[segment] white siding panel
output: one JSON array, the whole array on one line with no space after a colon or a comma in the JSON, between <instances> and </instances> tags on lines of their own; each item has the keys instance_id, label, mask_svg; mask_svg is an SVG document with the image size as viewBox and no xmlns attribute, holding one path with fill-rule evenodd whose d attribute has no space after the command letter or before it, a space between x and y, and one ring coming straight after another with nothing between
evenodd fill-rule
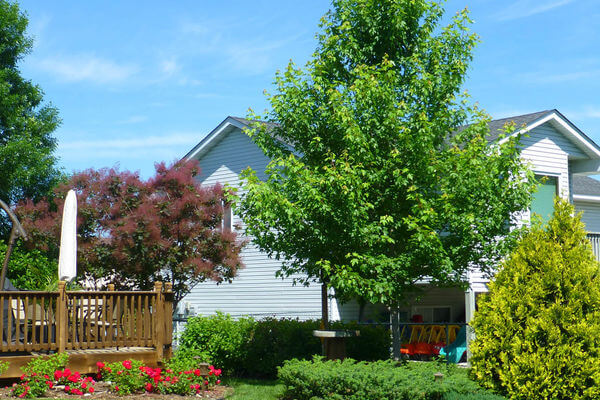
<instances>
[{"instance_id":1,"label":"white siding panel","mask_svg":"<svg viewBox=\"0 0 600 400\"><path fill-rule=\"evenodd\" d=\"M574 204L577 212L583 212L582 219L586 226L586 231L594 233L600 233L600 203L586 202L579 201L575 201Z\"/></svg>"},{"instance_id":2,"label":"white siding panel","mask_svg":"<svg viewBox=\"0 0 600 400\"><path fill-rule=\"evenodd\" d=\"M280 269L281 263L276 260L271 259L250 242L241 253L245 266L231 283L225 283L218 285L213 282L205 282L196 286L183 301L191 303L198 315L210 315L219 310L237 317L247 315L262 317L270 316L309 319L320 317L320 286L314 285L307 287L292 284L292 279L283 280L275 277L275 273ZM249 167L256 171L259 178L265 179L264 170L269 161L259 148L237 128L226 134L199 160L201 169L200 181L204 185L227 184L238 189L240 181L239 175L241 171ZM235 215L233 223L242 226L242 221Z\"/></svg>"},{"instance_id":3,"label":"white siding panel","mask_svg":"<svg viewBox=\"0 0 600 400\"><path fill-rule=\"evenodd\" d=\"M585 157L585 154L553 127L550 123L546 123L530 131L527 136L522 138L521 143L521 157L523 161L529 164L533 171L537 174L546 174L558 177L559 196L567 199L571 199L571 186L569 168L569 157L574 157L576 158ZM477 291L486 291L487 289L485 285L490 279L477 269L472 269L469 274L469 281L473 289ZM520 214L519 219L526 224L530 221L530 212L527 210Z\"/></svg>"},{"instance_id":4,"label":"white siding panel","mask_svg":"<svg viewBox=\"0 0 600 400\"><path fill-rule=\"evenodd\" d=\"M569 157L581 157L585 155L566 138L549 124L544 124L534 129L525 137L521 140L522 150L521 154L524 161L530 163L532 168L536 173L553 175L558 177L559 192L560 196L568 199L570 196L570 188L568 164ZM528 219L529 215L523 215Z\"/></svg>"}]
</instances>

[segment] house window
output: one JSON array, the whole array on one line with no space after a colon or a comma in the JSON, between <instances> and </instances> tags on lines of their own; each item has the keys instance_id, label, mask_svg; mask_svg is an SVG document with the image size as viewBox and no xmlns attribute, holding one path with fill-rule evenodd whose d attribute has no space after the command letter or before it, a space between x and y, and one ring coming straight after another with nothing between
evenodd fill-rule
<instances>
[{"instance_id":1,"label":"house window","mask_svg":"<svg viewBox=\"0 0 600 400\"><path fill-rule=\"evenodd\" d=\"M233 224L233 217L231 205L232 204L222 201L223 210L222 227L223 231L231 231L233 227L232 222Z\"/></svg>"},{"instance_id":2,"label":"house window","mask_svg":"<svg viewBox=\"0 0 600 400\"><path fill-rule=\"evenodd\" d=\"M436 323L451 322L451 306L419 306L417 307L413 307L413 315L423 315L423 322L432 323Z\"/></svg>"},{"instance_id":3,"label":"house window","mask_svg":"<svg viewBox=\"0 0 600 400\"><path fill-rule=\"evenodd\" d=\"M558 193L558 177L554 176L536 175L536 180L539 182L537 191L534 193L530 209L532 213L538 214L542 219L545 222L549 220L554 210L554 198Z\"/></svg>"}]
</instances>

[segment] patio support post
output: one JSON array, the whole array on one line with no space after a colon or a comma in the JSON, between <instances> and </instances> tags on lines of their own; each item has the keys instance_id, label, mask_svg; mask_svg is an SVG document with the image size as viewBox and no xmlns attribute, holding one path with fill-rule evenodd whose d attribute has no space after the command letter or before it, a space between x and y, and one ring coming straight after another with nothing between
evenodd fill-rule
<instances>
[{"instance_id":1,"label":"patio support post","mask_svg":"<svg viewBox=\"0 0 600 400\"><path fill-rule=\"evenodd\" d=\"M166 348L164 353L164 357L168 359L172 356L172 343L173 321L173 298L172 283L168 282L165 283L164 298L164 321L165 319L164 329L165 335L164 340L164 344Z\"/></svg>"},{"instance_id":2,"label":"patio support post","mask_svg":"<svg viewBox=\"0 0 600 400\"><path fill-rule=\"evenodd\" d=\"M165 318L164 313L165 309L164 304L164 297L162 292L163 286L163 282L154 282L155 300L155 309L153 310L154 316L155 344L157 359L160 360L163 358L164 344L164 322Z\"/></svg>"},{"instance_id":3,"label":"patio support post","mask_svg":"<svg viewBox=\"0 0 600 400\"><path fill-rule=\"evenodd\" d=\"M66 281L58 281L58 292L56 320L57 341L58 349L58 353L62 353L66 350L68 322L67 308L66 285Z\"/></svg>"},{"instance_id":4,"label":"patio support post","mask_svg":"<svg viewBox=\"0 0 600 400\"><path fill-rule=\"evenodd\" d=\"M329 330L328 300L328 288L327 283L323 281L321 288L321 309L322 313L321 330ZM322 350L322 354L325 358L327 355L327 350L328 342L327 344L328 338L321 338Z\"/></svg>"},{"instance_id":5,"label":"patio support post","mask_svg":"<svg viewBox=\"0 0 600 400\"><path fill-rule=\"evenodd\" d=\"M465 322L467 323L466 332L467 357L467 361L470 365L471 354L470 345L471 342L474 338L474 333L472 328L470 324L473 318L475 310L475 291L470 287L465 293Z\"/></svg>"},{"instance_id":6,"label":"patio support post","mask_svg":"<svg viewBox=\"0 0 600 400\"><path fill-rule=\"evenodd\" d=\"M399 315L399 311L398 306L394 306L391 310L391 316L392 338L393 342L392 347L393 360L400 360L401 356L401 341L400 334Z\"/></svg>"}]
</instances>

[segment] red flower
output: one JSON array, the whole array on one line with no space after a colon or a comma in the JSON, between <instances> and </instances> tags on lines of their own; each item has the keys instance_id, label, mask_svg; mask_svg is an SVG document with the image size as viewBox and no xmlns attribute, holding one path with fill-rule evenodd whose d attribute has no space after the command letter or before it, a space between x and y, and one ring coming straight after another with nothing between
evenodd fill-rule
<instances>
[{"instance_id":1,"label":"red flower","mask_svg":"<svg viewBox=\"0 0 600 400\"><path fill-rule=\"evenodd\" d=\"M63 377L67 377L71 375L71 373L70 369L66 368L65 368L63 372Z\"/></svg>"},{"instance_id":2,"label":"red flower","mask_svg":"<svg viewBox=\"0 0 600 400\"><path fill-rule=\"evenodd\" d=\"M153 387L151 383L146 383L145 386L145 390L148 392L152 392Z\"/></svg>"},{"instance_id":3,"label":"red flower","mask_svg":"<svg viewBox=\"0 0 600 400\"><path fill-rule=\"evenodd\" d=\"M66 385L68 386L65 386L65 392L69 392L71 390L70 386Z\"/></svg>"},{"instance_id":4,"label":"red flower","mask_svg":"<svg viewBox=\"0 0 600 400\"><path fill-rule=\"evenodd\" d=\"M105 366L105 364L104 363L99 361L98 363L97 361L97 368L100 370L104 368Z\"/></svg>"},{"instance_id":5,"label":"red flower","mask_svg":"<svg viewBox=\"0 0 600 400\"><path fill-rule=\"evenodd\" d=\"M63 375L62 371L58 370L57 369L54 373L54 376L55 380L59 380L61 379Z\"/></svg>"},{"instance_id":6,"label":"red flower","mask_svg":"<svg viewBox=\"0 0 600 400\"><path fill-rule=\"evenodd\" d=\"M96 390L92 387L91 386L88 390L89 393L94 393L94 390Z\"/></svg>"},{"instance_id":7,"label":"red flower","mask_svg":"<svg viewBox=\"0 0 600 400\"><path fill-rule=\"evenodd\" d=\"M125 361L124 360L122 364L127 370L128 368L128 370L132 368L132 364L130 360L126 360Z\"/></svg>"},{"instance_id":8,"label":"red flower","mask_svg":"<svg viewBox=\"0 0 600 400\"><path fill-rule=\"evenodd\" d=\"M115 386L115 391L119 391L119 387L117 386Z\"/></svg>"},{"instance_id":9,"label":"red flower","mask_svg":"<svg viewBox=\"0 0 600 400\"><path fill-rule=\"evenodd\" d=\"M204 384L206 386L208 386L209 382L207 381L205 381Z\"/></svg>"},{"instance_id":10,"label":"red flower","mask_svg":"<svg viewBox=\"0 0 600 400\"><path fill-rule=\"evenodd\" d=\"M221 383L221 381L219 378L216 382L217 385Z\"/></svg>"},{"instance_id":11,"label":"red flower","mask_svg":"<svg viewBox=\"0 0 600 400\"><path fill-rule=\"evenodd\" d=\"M200 376L201 374L201 373L200 369L195 369L194 371L194 375L196 376Z\"/></svg>"},{"instance_id":12,"label":"red flower","mask_svg":"<svg viewBox=\"0 0 600 400\"><path fill-rule=\"evenodd\" d=\"M220 376L222 372L221 369L216 369L215 372L215 376Z\"/></svg>"}]
</instances>

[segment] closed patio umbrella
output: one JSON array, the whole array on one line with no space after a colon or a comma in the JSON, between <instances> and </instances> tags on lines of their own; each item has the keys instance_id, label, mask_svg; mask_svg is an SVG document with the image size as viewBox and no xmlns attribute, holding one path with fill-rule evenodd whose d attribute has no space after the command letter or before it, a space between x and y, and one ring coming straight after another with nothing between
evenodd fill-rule
<instances>
[{"instance_id":1,"label":"closed patio umbrella","mask_svg":"<svg viewBox=\"0 0 600 400\"><path fill-rule=\"evenodd\" d=\"M76 195L73 190L69 190L64 203L62 222L58 272L59 276L59 280L70 281L76 277L76 261L77 245L76 232L77 204Z\"/></svg>"}]
</instances>

